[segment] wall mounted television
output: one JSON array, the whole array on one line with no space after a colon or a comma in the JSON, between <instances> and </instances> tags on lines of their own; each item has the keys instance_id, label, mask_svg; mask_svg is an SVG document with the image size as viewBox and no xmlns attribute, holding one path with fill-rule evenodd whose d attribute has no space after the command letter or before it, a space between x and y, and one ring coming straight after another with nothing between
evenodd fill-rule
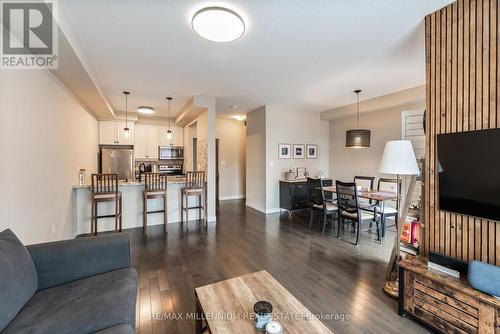
<instances>
[{"instance_id":1,"label":"wall mounted television","mask_svg":"<svg viewBox=\"0 0 500 334\"><path fill-rule=\"evenodd\" d=\"M439 206L440 210L463 214L493 220L500 221L500 129L491 129L467 132L443 134L437 136L439 187Z\"/></svg>"}]
</instances>

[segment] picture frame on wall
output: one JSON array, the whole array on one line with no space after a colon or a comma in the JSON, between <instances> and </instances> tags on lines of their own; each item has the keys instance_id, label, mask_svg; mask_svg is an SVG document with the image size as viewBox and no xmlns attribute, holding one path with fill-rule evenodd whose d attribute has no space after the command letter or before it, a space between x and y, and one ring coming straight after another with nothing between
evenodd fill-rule
<instances>
[{"instance_id":1,"label":"picture frame on wall","mask_svg":"<svg viewBox=\"0 0 500 334\"><path fill-rule=\"evenodd\" d=\"M294 144L293 147L293 158L296 159L304 159L305 155L305 145L303 144Z\"/></svg>"},{"instance_id":2,"label":"picture frame on wall","mask_svg":"<svg viewBox=\"0 0 500 334\"><path fill-rule=\"evenodd\" d=\"M306 158L309 159L316 159L317 157L317 152L318 146L315 144L308 144L306 147Z\"/></svg>"},{"instance_id":3,"label":"picture frame on wall","mask_svg":"<svg viewBox=\"0 0 500 334\"><path fill-rule=\"evenodd\" d=\"M279 153L278 158L281 159L291 159L291 144L278 144L278 149Z\"/></svg>"}]
</instances>

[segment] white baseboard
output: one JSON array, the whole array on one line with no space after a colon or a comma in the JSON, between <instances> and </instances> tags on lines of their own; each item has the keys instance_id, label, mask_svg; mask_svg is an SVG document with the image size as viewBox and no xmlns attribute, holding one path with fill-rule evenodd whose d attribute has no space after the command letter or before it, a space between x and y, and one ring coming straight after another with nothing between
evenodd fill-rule
<instances>
[{"instance_id":1,"label":"white baseboard","mask_svg":"<svg viewBox=\"0 0 500 334\"><path fill-rule=\"evenodd\" d=\"M276 213L277 213L281 212L281 208L275 208L271 209L267 209L265 213L267 214Z\"/></svg>"},{"instance_id":2,"label":"white baseboard","mask_svg":"<svg viewBox=\"0 0 500 334\"><path fill-rule=\"evenodd\" d=\"M249 203L248 201L244 204L249 207L260 212L265 213L266 213L265 210L266 209L262 209L256 205L252 203Z\"/></svg>"},{"instance_id":3,"label":"white baseboard","mask_svg":"<svg viewBox=\"0 0 500 334\"><path fill-rule=\"evenodd\" d=\"M219 196L219 200L221 201L230 200L242 199L246 197L245 196L244 194L239 194L241 195L235 195L223 196Z\"/></svg>"}]
</instances>

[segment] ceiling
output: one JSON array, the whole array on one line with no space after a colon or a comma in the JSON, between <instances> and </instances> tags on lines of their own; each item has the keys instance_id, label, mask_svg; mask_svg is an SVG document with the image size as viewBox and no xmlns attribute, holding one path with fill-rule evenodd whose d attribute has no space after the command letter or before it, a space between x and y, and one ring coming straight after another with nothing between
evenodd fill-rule
<instances>
[{"instance_id":1,"label":"ceiling","mask_svg":"<svg viewBox=\"0 0 500 334\"><path fill-rule=\"evenodd\" d=\"M173 95L172 116L179 112L193 95L216 96L217 112L229 115L245 113L265 104L277 104L317 112L352 103L354 99L353 89L364 89L360 98L365 99L425 84L424 34L423 17L453 1L449 0L248 0L214 1L192 0L64 0L59 6L60 14L67 20L77 39L104 93L114 109L124 111L123 90L130 90L129 111L143 104L156 108L158 116L169 116L165 96ZM237 11L246 21L246 31L243 37L233 42L217 43L202 39L191 30L190 19L195 11L209 5L221 5ZM231 110L230 105L238 105L238 110Z\"/></svg>"}]
</instances>

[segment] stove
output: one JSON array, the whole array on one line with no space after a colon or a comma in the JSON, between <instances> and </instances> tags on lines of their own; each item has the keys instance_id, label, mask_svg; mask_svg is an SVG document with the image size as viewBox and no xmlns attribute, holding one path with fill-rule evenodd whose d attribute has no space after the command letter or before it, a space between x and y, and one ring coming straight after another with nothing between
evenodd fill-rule
<instances>
[{"instance_id":1,"label":"stove","mask_svg":"<svg viewBox=\"0 0 500 334\"><path fill-rule=\"evenodd\" d=\"M158 172L163 174L170 175L182 175L183 164L163 164L158 166Z\"/></svg>"}]
</instances>

